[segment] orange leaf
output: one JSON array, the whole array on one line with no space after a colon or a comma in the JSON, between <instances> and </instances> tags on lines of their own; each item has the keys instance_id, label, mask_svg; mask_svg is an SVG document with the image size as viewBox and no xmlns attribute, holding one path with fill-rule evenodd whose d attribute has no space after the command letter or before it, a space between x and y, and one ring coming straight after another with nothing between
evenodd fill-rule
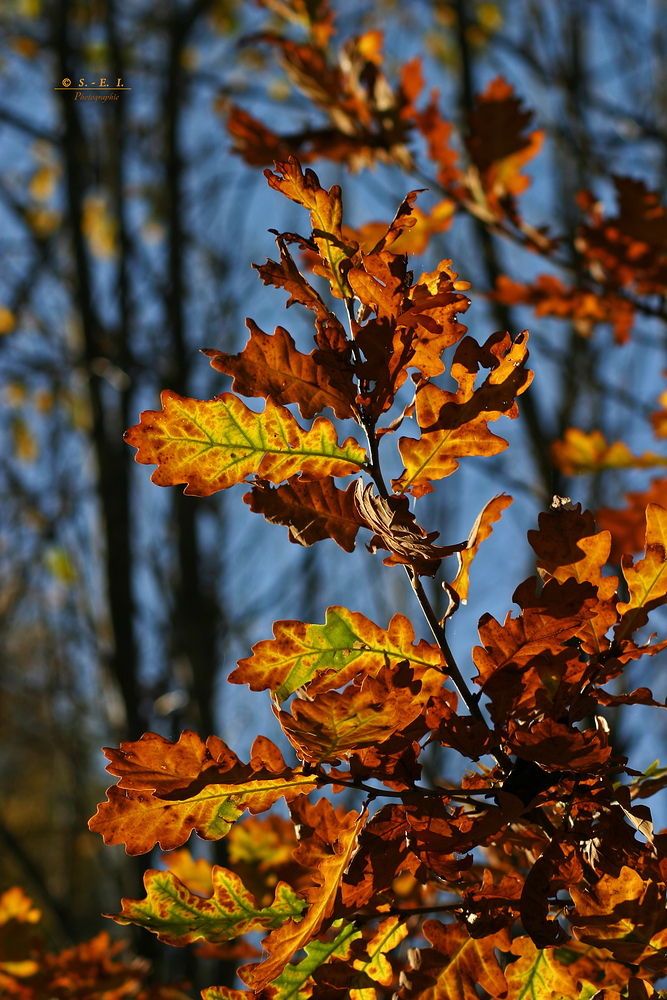
<instances>
[{"instance_id":1,"label":"orange leaf","mask_svg":"<svg viewBox=\"0 0 667 1000\"><path fill-rule=\"evenodd\" d=\"M270 689L278 701L283 701L298 688L308 684L310 694L342 686L360 672L375 676L386 663L393 664L405 659L412 666L417 677L432 669L443 670L445 665L442 651L423 640L414 645L415 632L407 617L397 614L393 617L387 630L382 629L363 615L338 606L327 609L325 625L309 624L293 620L275 622L273 627L274 639L261 641L253 646L253 656L240 660L228 680L233 683L247 683L253 691Z\"/></svg>"},{"instance_id":2,"label":"orange leaf","mask_svg":"<svg viewBox=\"0 0 667 1000\"><path fill-rule=\"evenodd\" d=\"M339 447L334 426L326 418L318 417L310 430L304 431L288 410L267 399L264 413L251 412L234 394L226 393L207 402L186 398L164 389L161 396L163 411L143 411L140 423L126 431L125 441L138 448L136 462L158 466L151 479L162 487L187 482L186 495L206 496L241 482L254 472L273 483L279 483L297 473L309 479L348 475L365 465L365 451L350 437Z\"/></svg>"},{"instance_id":3,"label":"orange leaf","mask_svg":"<svg viewBox=\"0 0 667 1000\"><path fill-rule=\"evenodd\" d=\"M503 511L513 502L513 498L502 493L492 498L484 507L478 516L470 532L466 548L458 554L459 570L455 579L451 585L458 595L462 603L466 604L469 590L469 573L471 564L481 544L493 531L492 524L499 520Z\"/></svg>"},{"instance_id":4,"label":"orange leaf","mask_svg":"<svg viewBox=\"0 0 667 1000\"><path fill-rule=\"evenodd\" d=\"M445 996L449 1000L478 1000L478 985L493 997L506 996L507 985L494 949L509 950L510 939L506 929L478 940L471 937L465 927L458 923L444 924L434 919L426 919L422 926L422 932L433 948L420 950L411 963L414 970L406 973L407 986L401 995L406 1000L419 997L440 998Z\"/></svg>"},{"instance_id":5,"label":"orange leaf","mask_svg":"<svg viewBox=\"0 0 667 1000\"><path fill-rule=\"evenodd\" d=\"M327 191L322 187L316 174L308 168L304 174L297 159L291 155L286 162L275 162L276 173L266 169L265 174L271 187L308 209L310 213L314 239L323 265L315 267L315 273L321 273L329 279L334 296L345 299L351 295L345 279L343 266L358 250L357 243L347 244L341 228L342 220L342 203L340 186L334 185Z\"/></svg>"},{"instance_id":6,"label":"orange leaf","mask_svg":"<svg viewBox=\"0 0 667 1000\"><path fill-rule=\"evenodd\" d=\"M295 953L314 939L326 918L331 916L342 878L356 850L357 838L367 818L366 808L359 814L352 810L339 823L336 842L333 846L333 853L325 855L318 865L314 877L316 884L312 889L307 890L308 908L305 914L298 922L290 919L261 942L270 957L261 963L242 967L238 972L241 979L257 992L270 983L280 974Z\"/></svg>"},{"instance_id":7,"label":"orange leaf","mask_svg":"<svg viewBox=\"0 0 667 1000\"><path fill-rule=\"evenodd\" d=\"M121 776L120 782L107 790L107 802L99 804L97 813L89 822L90 829L101 834L107 844L125 843L128 855L146 853L158 842L164 851L180 847L188 840L193 829L205 840L221 840L247 807L253 813L265 811L283 796L288 801L317 787L317 779L286 766L278 749L264 737L259 737L253 745L253 757L248 765L241 764L219 739L210 738L206 745L193 733L187 731L175 745L156 734L149 733L134 743L122 743L119 752L108 748L104 751L111 760L108 770Z\"/></svg>"},{"instance_id":8,"label":"orange leaf","mask_svg":"<svg viewBox=\"0 0 667 1000\"><path fill-rule=\"evenodd\" d=\"M379 746L391 736L405 728L420 715L429 698L442 687L443 676L439 671L431 670L420 680L415 680L412 670L403 662L395 667L384 667L373 677L367 675L343 690L320 693L309 700L295 699L291 705L291 714L274 710L283 730L301 758L314 763L339 763L339 757L370 746Z\"/></svg>"},{"instance_id":9,"label":"orange leaf","mask_svg":"<svg viewBox=\"0 0 667 1000\"><path fill-rule=\"evenodd\" d=\"M420 440L401 438L398 446L405 465L403 475L392 484L399 492L411 492L418 497L432 491L431 481L450 475L458 468L458 458L470 455L494 455L507 448L507 442L490 431L487 425L504 414L512 419L519 415L515 397L527 388L532 378L532 373L524 368L528 354L525 345L527 334L521 335L513 345L508 335L493 335L482 348L471 338L466 338L457 350L451 371L459 386L457 394L443 391L430 382L417 392L416 413L422 432ZM480 365L493 369L481 387L475 390L474 383Z\"/></svg>"},{"instance_id":10,"label":"orange leaf","mask_svg":"<svg viewBox=\"0 0 667 1000\"><path fill-rule=\"evenodd\" d=\"M606 469L621 468L646 468L667 465L667 457L651 452L646 452L641 455L633 455L623 441L617 441L609 446L602 433L597 430L587 433L577 428L568 428L562 440L555 441L551 447L551 460L566 475L571 476L586 473L598 473Z\"/></svg>"},{"instance_id":11,"label":"orange leaf","mask_svg":"<svg viewBox=\"0 0 667 1000\"><path fill-rule=\"evenodd\" d=\"M619 603L616 608L623 619L616 638L625 637L646 623L649 611L667 602L667 508L651 502L646 509L646 525L645 556L634 565L632 555L624 555L622 559L622 570L630 592L629 601Z\"/></svg>"}]
</instances>

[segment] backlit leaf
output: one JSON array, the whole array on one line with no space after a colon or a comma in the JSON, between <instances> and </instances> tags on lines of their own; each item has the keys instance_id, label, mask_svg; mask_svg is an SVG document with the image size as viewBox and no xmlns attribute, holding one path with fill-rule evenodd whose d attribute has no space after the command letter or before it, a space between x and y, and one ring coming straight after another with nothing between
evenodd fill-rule
<instances>
[{"instance_id":1,"label":"backlit leaf","mask_svg":"<svg viewBox=\"0 0 667 1000\"><path fill-rule=\"evenodd\" d=\"M368 746L380 745L396 732L405 728L420 715L427 701L442 685L442 674L436 670L430 671L420 680L415 681L411 670L404 663L394 668L384 667L374 676L365 675L359 684L350 685L341 692L335 691L320 693L309 700L295 699L291 705L291 715L283 711L276 713L283 729L302 759L317 763L328 762L339 763L337 758Z\"/></svg>"},{"instance_id":2,"label":"backlit leaf","mask_svg":"<svg viewBox=\"0 0 667 1000\"><path fill-rule=\"evenodd\" d=\"M403 659L408 661L418 677L431 668L440 669L444 668L444 657L439 649L423 640L414 645L415 632L407 618L399 614L393 617L387 630L381 629L362 614L340 607L332 607L327 610L325 625L309 624L297 621L278 621L273 625L274 639L261 641L253 647L253 656L241 660L228 679L233 683L247 683L253 691L270 689L279 701L284 700L293 692L307 683L311 694L342 686L358 673L377 674L386 663L395 664Z\"/></svg>"},{"instance_id":3,"label":"backlit leaf","mask_svg":"<svg viewBox=\"0 0 667 1000\"><path fill-rule=\"evenodd\" d=\"M269 958L260 964L245 966L237 971L243 981L257 992L270 983L284 970L290 959L299 949L309 944L318 933L325 919L332 914L340 883L356 849L357 837L365 822L367 814L364 809L360 814L352 811L341 821L334 853L326 855L320 862L314 875L316 885L307 891L308 909L299 921L289 920L262 941L263 948L269 953Z\"/></svg>"},{"instance_id":4,"label":"backlit leaf","mask_svg":"<svg viewBox=\"0 0 667 1000\"><path fill-rule=\"evenodd\" d=\"M270 906L259 908L239 877L225 868L214 866L212 870L213 896L205 899L194 894L170 871L149 870L143 875L147 898L140 900L122 899L122 913L111 915L118 924L135 924L155 933L159 940L171 945L182 946L200 939L215 944L222 943L247 932L280 926L286 919L299 916L307 904L289 886L282 882L277 885L273 902Z\"/></svg>"},{"instance_id":5,"label":"backlit leaf","mask_svg":"<svg viewBox=\"0 0 667 1000\"><path fill-rule=\"evenodd\" d=\"M332 387L324 371L313 359L314 352L307 356L297 350L293 339L285 328L277 327L273 336L265 333L249 318L246 323L250 331L250 339L240 355L231 355L217 351L207 350L203 352L210 358L212 367L221 372L234 376L233 390L241 395L269 397L278 404L297 403L303 417L309 420L327 406L331 407L339 419L353 416L349 400L343 394Z\"/></svg>"},{"instance_id":6,"label":"backlit leaf","mask_svg":"<svg viewBox=\"0 0 667 1000\"><path fill-rule=\"evenodd\" d=\"M243 498L253 512L260 513L271 523L288 526L290 542L309 546L320 540L331 538L347 552L354 551L355 537L362 522L356 510L354 499L355 483L350 483L346 491L338 490L332 477L311 482L303 481L298 477L292 477L284 484L274 489L266 481L258 480Z\"/></svg>"},{"instance_id":7,"label":"backlit leaf","mask_svg":"<svg viewBox=\"0 0 667 1000\"><path fill-rule=\"evenodd\" d=\"M603 434L598 430L587 433L577 428L567 428L563 439L553 443L551 450L551 457L554 464L566 475L570 476L586 473L597 473L606 469L621 468L646 468L667 465L667 457L651 452L646 452L641 455L633 455L625 443L619 440L608 446Z\"/></svg>"},{"instance_id":8,"label":"backlit leaf","mask_svg":"<svg viewBox=\"0 0 667 1000\"><path fill-rule=\"evenodd\" d=\"M509 965L505 971L508 989L507 1000L567 1000L580 996L577 983L566 966L556 959L557 949L549 948L538 949L528 937L521 937L512 941L511 948L512 953L518 955L517 961Z\"/></svg>"},{"instance_id":9,"label":"backlit leaf","mask_svg":"<svg viewBox=\"0 0 667 1000\"><path fill-rule=\"evenodd\" d=\"M500 519L503 510L507 508L512 502L513 498L502 493L496 496L486 504L478 516L470 532L466 548L458 553L459 569L456 577L451 585L463 603L467 603L470 567L482 541L489 537L493 530L492 524Z\"/></svg>"},{"instance_id":10,"label":"backlit leaf","mask_svg":"<svg viewBox=\"0 0 667 1000\"><path fill-rule=\"evenodd\" d=\"M646 523L645 556L634 565L632 555L624 555L622 561L622 569L630 594L629 601L618 603L617 610L624 617L620 628L624 634L629 628L634 629L645 623L647 611L667 602L667 509L657 504L651 503L646 507Z\"/></svg>"},{"instance_id":11,"label":"backlit leaf","mask_svg":"<svg viewBox=\"0 0 667 1000\"><path fill-rule=\"evenodd\" d=\"M437 1000L478 1000L478 985L493 997L505 996L507 988L506 981L494 951L497 947L507 952L511 943L506 929L478 940L471 937L465 927L458 923L445 924L433 919L426 919L422 926L422 932L433 947L421 950L416 970L405 973L406 985L399 995L404 1000L420 997Z\"/></svg>"},{"instance_id":12,"label":"backlit leaf","mask_svg":"<svg viewBox=\"0 0 667 1000\"><path fill-rule=\"evenodd\" d=\"M244 481L252 474L257 474L273 483L278 483L298 473L309 479L348 475L359 470L365 463L365 451L350 437L339 447L334 426L326 418L318 417L310 430L304 432L288 410L267 399L264 413L253 412L237 397L228 392L208 402L185 398L165 389L161 395L163 411L143 411L140 423L126 431L125 440L138 449L135 461L159 466L150 478L161 487L187 482L186 495L206 496Z\"/></svg>"},{"instance_id":13,"label":"backlit leaf","mask_svg":"<svg viewBox=\"0 0 667 1000\"><path fill-rule=\"evenodd\" d=\"M400 493L411 492L418 497L434 490L430 482L452 474L458 467L458 458L470 455L494 455L507 448L507 442L491 432L487 425L505 415L513 419L519 414L515 397L527 388L533 375L524 368L528 356L523 335L513 345L508 335L493 335L482 348L471 338L466 338L457 350L450 372L460 386L456 394L444 391L430 382L417 392L416 401L417 419L422 432L418 440L401 438L398 446L406 468L401 477L392 484ZM474 384L480 365L493 369L483 384L475 391Z\"/></svg>"},{"instance_id":14,"label":"backlit leaf","mask_svg":"<svg viewBox=\"0 0 667 1000\"><path fill-rule=\"evenodd\" d=\"M222 748L219 758L214 758L193 733L189 742L193 750L181 775L169 774L170 760L169 747L180 747L150 732L135 743L121 744L121 751L105 750L111 761L110 770L121 775L121 781L107 790L107 802L99 804L97 813L89 822L90 829L101 834L107 844L125 843L127 854L144 854L158 843L165 851L183 846L193 830L205 840L220 840L247 808L253 813L265 811L283 796L288 801L317 787L317 778L286 766L278 749L264 737L259 737L253 745L253 756L249 765L243 765L219 740L212 744L215 749ZM172 763L179 766L177 757Z\"/></svg>"}]
</instances>

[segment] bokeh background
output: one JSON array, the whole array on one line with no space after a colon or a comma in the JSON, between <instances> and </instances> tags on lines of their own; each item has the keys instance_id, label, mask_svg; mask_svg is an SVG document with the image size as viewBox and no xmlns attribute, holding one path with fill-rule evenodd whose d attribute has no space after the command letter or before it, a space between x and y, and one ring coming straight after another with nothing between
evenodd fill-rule
<instances>
[{"instance_id":1,"label":"bokeh background","mask_svg":"<svg viewBox=\"0 0 667 1000\"><path fill-rule=\"evenodd\" d=\"M141 870L160 858L130 860L86 829L107 784L101 747L154 730L174 739L186 727L223 737L242 757L259 731L281 741L268 698L226 684L226 675L280 617L322 622L329 604L346 604L384 626L396 610L412 616L418 634L427 634L402 573L382 566L360 543L350 556L328 540L303 549L242 504L243 487L203 500L153 486L121 436L143 409L157 407L161 387L206 399L229 388L229 379L212 371L199 349L241 350L248 314L267 332L283 323L306 349L313 332L301 306L284 313L286 294L264 286L249 265L276 253L271 232L307 229L306 214L268 188L259 163L246 164L227 128L231 109L237 106L282 134L324 123L271 36L303 39L320 2L301 0L5 0L0 8L0 564L0 890L20 883L43 910L54 948L91 936L124 895L139 895ZM522 216L560 238L559 253L574 284L580 271L577 191L590 190L613 213L616 195L612 175L629 175L661 194L667 185L667 4L662 0L373 0L330 0L336 27L329 43L332 63L344 57L346 38L381 29L386 78L395 82L405 62L420 55L427 89L438 87L440 107L460 148L475 95L502 73L545 133L544 151L526 168L533 182L520 199ZM516 421L499 429L511 447L493 460L473 459L421 503L419 521L448 543L466 537L482 504L503 489L515 498L474 564L470 601L450 625L451 643L468 678L477 620L485 611L504 618L515 586L535 569L525 534L556 492L594 508L623 506L626 491L646 489L660 469L616 469L570 478L550 462L550 447L570 426L602 430L608 441L624 440L635 454L657 447L648 418L663 391L667 324L663 294L646 295L627 342L617 343L611 322L559 320L485 298L501 273L521 283L558 269L459 211L428 240L412 262L417 275L447 257L472 288L466 324L480 343L496 329L531 330L531 366L537 373ZM408 145L413 161L315 162L323 184L342 184L348 225L389 220L408 190L426 188L418 203L427 213L444 198L431 176L421 139ZM617 748L642 769L665 753L665 726L653 711L634 706L625 719L610 714ZM123 82L117 101L76 100L76 80ZM134 946L152 955L164 977L184 973L173 956L168 961L143 933ZM664 662L652 661L654 693L665 698ZM444 753L432 762L435 776L450 766Z\"/></svg>"}]
</instances>

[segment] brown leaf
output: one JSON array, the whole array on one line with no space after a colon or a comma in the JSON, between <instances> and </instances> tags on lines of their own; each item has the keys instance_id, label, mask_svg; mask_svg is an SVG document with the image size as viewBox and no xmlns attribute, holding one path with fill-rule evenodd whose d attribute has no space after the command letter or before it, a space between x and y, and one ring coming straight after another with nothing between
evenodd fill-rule
<instances>
[{"instance_id":1,"label":"brown leaf","mask_svg":"<svg viewBox=\"0 0 667 1000\"><path fill-rule=\"evenodd\" d=\"M510 731L508 742L512 750L517 756L537 763L546 769L580 771L588 772L599 770L607 761L611 753L606 734L603 729L583 732L550 719L545 719L533 724L528 730L522 729L510 723Z\"/></svg>"},{"instance_id":2,"label":"brown leaf","mask_svg":"<svg viewBox=\"0 0 667 1000\"><path fill-rule=\"evenodd\" d=\"M380 548L389 550L394 555L383 560L387 565L404 564L411 565L418 574L434 576L442 559L465 547L466 542L448 546L437 546L433 544L440 532L427 533L417 524L415 516L410 510L407 497L390 496L386 499L374 493L372 483L365 485L360 478L355 487L355 503L358 513L368 528L376 533L368 546L370 552L375 552Z\"/></svg>"},{"instance_id":3,"label":"brown leaf","mask_svg":"<svg viewBox=\"0 0 667 1000\"><path fill-rule=\"evenodd\" d=\"M418 717L432 694L442 686L442 674L435 669L418 681L405 661L394 667L383 667L373 678L367 675L341 692L335 691L321 693L308 700L295 699L291 705L291 714L273 709L283 730L301 758L314 763L339 763L339 758L368 746L379 746Z\"/></svg>"},{"instance_id":4,"label":"brown leaf","mask_svg":"<svg viewBox=\"0 0 667 1000\"><path fill-rule=\"evenodd\" d=\"M231 355L209 349L201 351L210 358L213 369L235 377L231 389L243 396L271 397L278 404L297 403L303 418L310 419L327 407L331 407L339 418L353 417L353 412L349 400L340 392L331 386L326 373L314 360L315 351L307 356L298 351L293 339L286 329L277 326L273 335L265 334L250 318L246 322L251 337L240 355Z\"/></svg>"},{"instance_id":5,"label":"brown leaf","mask_svg":"<svg viewBox=\"0 0 667 1000\"><path fill-rule=\"evenodd\" d=\"M260 479L243 498L253 512L260 513L271 523L285 525L289 528L289 538L291 542L307 546L326 538L331 538L348 553L354 550L357 531L363 523L357 513L354 501L355 484L351 483L345 491L339 490L331 477L313 482L304 482L298 477L293 477L275 490L268 482Z\"/></svg>"},{"instance_id":6,"label":"brown leaf","mask_svg":"<svg viewBox=\"0 0 667 1000\"><path fill-rule=\"evenodd\" d=\"M667 913L664 883L644 879L633 869L623 865L618 879L606 874L593 886L571 887L570 891L575 909L569 915L575 936L586 944L608 949L619 962L642 965L655 971L664 972L667 967Z\"/></svg>"}]
</instances>

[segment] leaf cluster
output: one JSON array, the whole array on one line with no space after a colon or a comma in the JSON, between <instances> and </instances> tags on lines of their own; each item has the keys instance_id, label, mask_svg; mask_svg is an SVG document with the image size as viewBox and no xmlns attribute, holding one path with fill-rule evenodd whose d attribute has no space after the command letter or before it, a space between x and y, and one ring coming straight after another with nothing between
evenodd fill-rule
<instances>
[{"instance_id":1,"label":"leaf cluster","mask_svg":"<svg viewBox=\"0 0 667 1000\"><path fill-rule=\"evenodd\" d=\"M517 584L513 597L519 613L480 619L473 694L454 659L446 637L446 620L469 595L471 561L512 498L501 494L483 508L466 541L443 545L418 523L407 496L419 500L470 456L493 456L508 445L489 425L519 415L518 398L530 384L526 334L496 333L480 346L458 320L470 304L449 260L415 280L395 242L413 223L416 192L409 193L374 245L365 251L345 232L340 188L323 189L316 174L292 157L266 172L270 186L309 211L310 232L276 234L279 259L256 267L263 282L282 288L313 313L315 349L306 355L281 326L270 336L249 320L250 340L238 356L207 350L214 368L234 378L232 390L206 402L163 392L163 410L146 412L126 436L159 485L186 484L186 492L199 497L249 480L247 503L303 546L330 537L349 552L361 527L371 533L368 549L406 572L433 636L417 642L411 621L397 613L385 628L342 606L328 609L324 625L284 620L239 663L229 681L271 694L274 712L296 755L295 766L263 735L256 740L247 764L214 735L205 741L189 730L173 743L154 733L105 751L117 781L89 825L109 844L124 843L129 854L147 853L156 845L176 853L170 871L148 871L145 900L124 900L117 922L139 924L175 946L197 941L208 956L250 958L237 974L260 997L422 997L525 997L653 995L652 983L667 969L667 840L653 831L649 808L636 802L664 787L662 771L642 776L613 750L602 710L626 703L662 707L647 687L619 696L613 683L632 662L659 653L667 641L640 640L651 611L667 602L667 509L654 502L646 507L643 559L623 559L623 592L617 577L604 575L612 540L580 506L558 497L528 536L540 574ZM461 784L424 782L420 757L433 742L461 758ZM228 837L230 868L195 863L181 849L194 830L205 841ZM451 601L448 616L439 622L423 584L456 552L459 570L444 584ZM404 471L387 487L378 453L406 421L414 431L396 442ZM484 177L519 151L493 147L495 159L470 145ZM290 247L303 247L324 294L300 271ZM358 428L342 444L325 408ZM216 986L203 992L206 1000L250 995ZM236 393L265 399L264 411L249 410ZM263 933L261 962L247 933ZM411 401L401 409L396 393L411 384ZM434 380L447 373L457 391L442 389ZM269 812L282 799L290 821ZM493 99L510 100L499 85ZM298 406L304 427L288 407ZM336 482L353 476L345 491Z\"/></svg>"}]
</instances>

